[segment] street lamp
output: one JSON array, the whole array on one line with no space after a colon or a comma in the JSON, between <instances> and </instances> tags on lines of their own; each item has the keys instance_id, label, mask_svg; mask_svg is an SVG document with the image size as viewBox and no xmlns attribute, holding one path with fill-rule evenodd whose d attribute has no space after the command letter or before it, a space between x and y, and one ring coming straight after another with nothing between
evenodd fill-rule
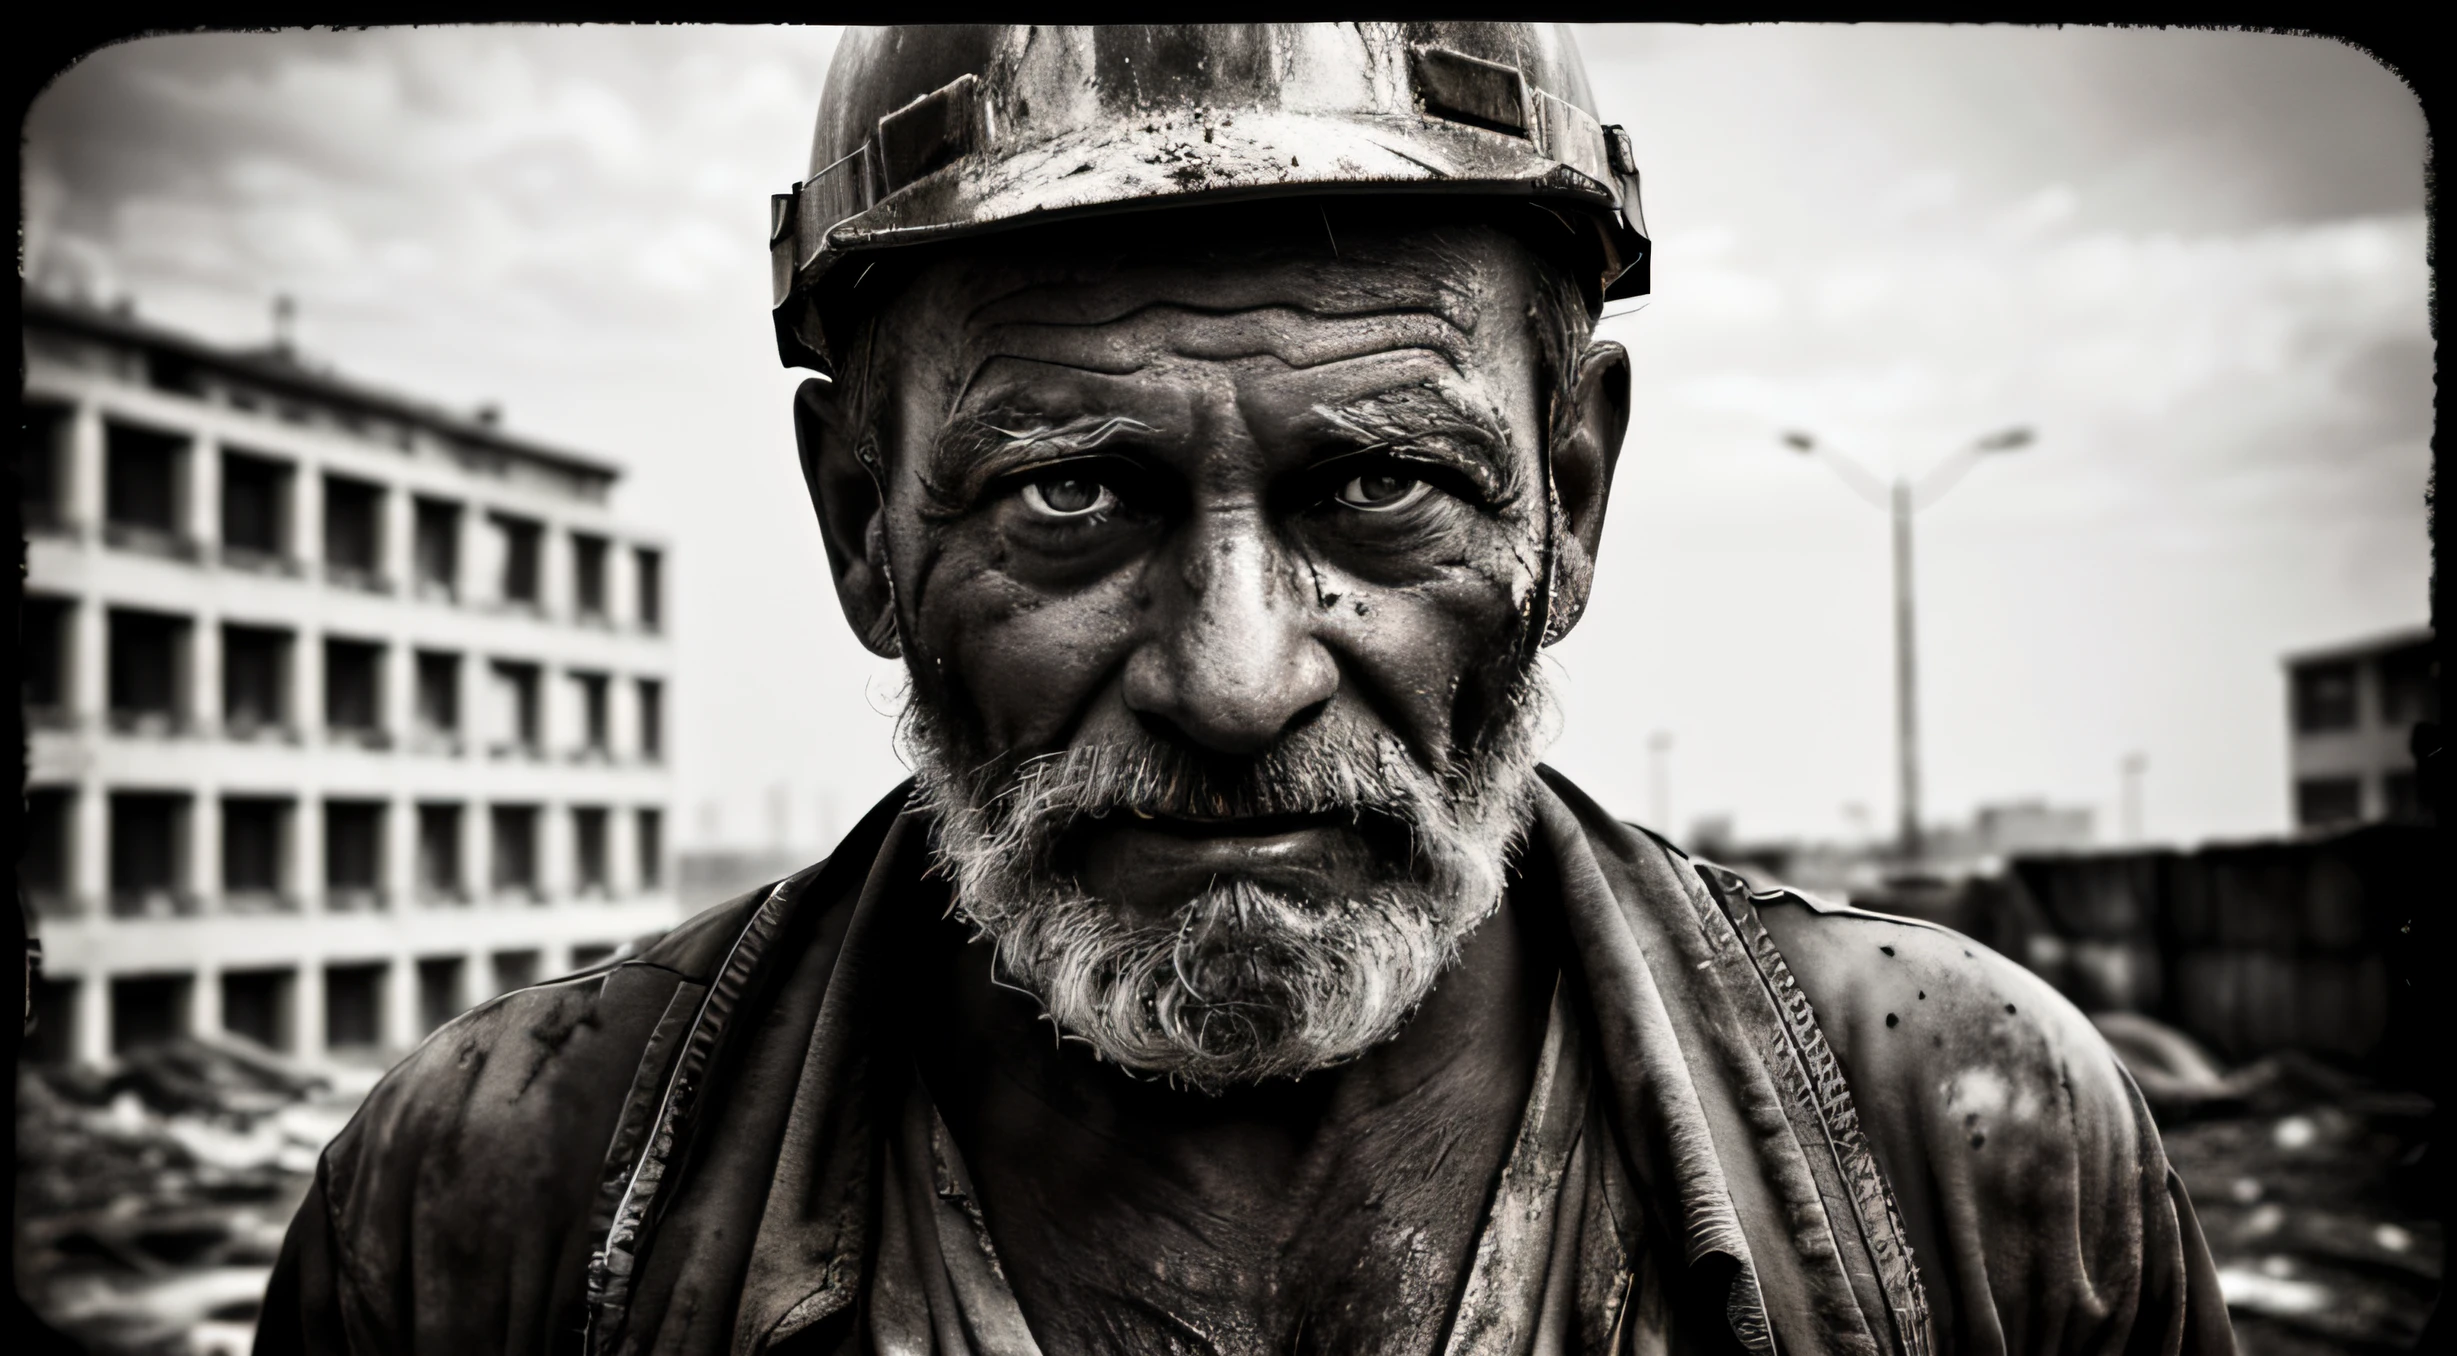
<instances>
[{"instance_id":1,"label":"street lamp","mask_svg":"<svg viewBox=\"0 0 2457 1356\"><path fill-rule=\"evenodd\" d=\"M1851 458L1821 443L1810 433L1794 430L1781 433L1781 442L1795 451L1821 460L1862 498L1889 511L1892 529L1900 852L1906 865L1916 866L1922 858L1912 523L1915 512L1932 505L1985 455L2019 449L2035 441L2029 427L2013 426L1974 440L1917 478L1898 473L1888 484Z\"/></svg>"},{"instance_id":2,"label":"street lamp","mask_svg":"<svg viewBox=\"0 0 2457 1356\"><path fill-rule=\"evenodd\" d=\"M1672 834L1668 757L1673 742L1670 731L1658 730L1651 734L1648 740L1653 821L1660 832Z\"/></svg>"},{"instance_id":3,"label":"street lamp","mask_svg":"<svg viewBox=\"0 0 2457 1356\"><path fill-rule=\"evenodd\" d=\"M2120 762L2123 784L2122 812L2124 833L2128 845L2140 845L2144 840L2144 827L2142 783L2147 767L2146 754L2136 751L2125 755Z\"/></svg>"}]
</instances>

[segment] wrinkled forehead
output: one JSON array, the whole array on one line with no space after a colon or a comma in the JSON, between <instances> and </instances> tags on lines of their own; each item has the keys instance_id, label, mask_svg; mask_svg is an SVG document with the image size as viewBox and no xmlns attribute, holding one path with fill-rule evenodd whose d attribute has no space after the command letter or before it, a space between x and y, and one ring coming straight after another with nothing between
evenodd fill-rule
<instances>
[{"instance_id":1,"label":"wrinkled forehead","mask_svg":"<svg viewBox=\"0 0 2457 1356\"><path fill-rule=\"evenodd\" d=\"M1333 209L1281 215L1248 230L1155 231L1150 239L1124 238L1114 227L1072 241L1057 227L1038 232L1028 247L1000 249L995 241L926 266L887 313L881 337L894 347L898 372L922 379L952 404L986 381L1011 385L1017 364L1121 376L1182 362L1249 362L1265 369L1307 370L1407 353L1463 376L1524 365L1529 258L1515 239L1490 227L1464 223L1416 229L1343 220Z\"/></svg>"}]
</instances>

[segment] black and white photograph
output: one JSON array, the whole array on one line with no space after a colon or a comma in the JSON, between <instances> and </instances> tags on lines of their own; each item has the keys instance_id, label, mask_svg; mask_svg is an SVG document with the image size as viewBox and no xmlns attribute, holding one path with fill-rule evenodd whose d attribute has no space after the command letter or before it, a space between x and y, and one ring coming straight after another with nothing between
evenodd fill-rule
<instances>
[{"instance_id":1,"label":"black and white photograph","mask_svg":"<svg viewBox=\"0 0 2457 1356\"><path fill-rule=\"evenodd\" d=\"M133 32L58 63L21 103L17 895L26 943L13 1124L15 1348L112 1356L549 1353L577 1356L2297 1356L2447 1349L2449 780L2435 550L2434 138L2405 55L2321 30L2012 23L1575 23L1444 20L1169 24L444 23Z\"/></svg>"}]
</instances>

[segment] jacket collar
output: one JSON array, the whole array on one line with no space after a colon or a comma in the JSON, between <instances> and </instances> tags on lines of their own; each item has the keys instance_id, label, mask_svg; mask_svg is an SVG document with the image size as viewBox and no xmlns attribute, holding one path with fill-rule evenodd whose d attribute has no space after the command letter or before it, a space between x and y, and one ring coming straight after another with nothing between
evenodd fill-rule
<instances>
[{"instance_id":1,"label":"jacket collar","mask_svg":"<svg viewBox=\"0 0 2457 1356\"><path fill-rule=\"evenodd\" d=\"M1648 1217L1679 1256L1685 1291L1720 1308L1750 1350L1926 1353L1927 1314L1883 1177L1863 1143L1839 1068L1747 899L1656 838L1614 820L1551 769L1544 769L1522 867L1530 885L1556 895L1570 945L1569 973L1591 1025L1597 1089ZM928 818L908 806L909 784L881 803L822 867L780 884L753 913L666 1080L642 1079L659 1094L659 1116L634 1162L609 1164L609 1182L647 1186L664 1206L617 1217L598 1268L619 1255L621 1276L602 1294L592 1285L591 1351L758 1351L854 1305L876 1239L876 1151L896 1116L876 1021L924 922L944 907L941 888L926 879Z\"/></svg>"}]
</instances>

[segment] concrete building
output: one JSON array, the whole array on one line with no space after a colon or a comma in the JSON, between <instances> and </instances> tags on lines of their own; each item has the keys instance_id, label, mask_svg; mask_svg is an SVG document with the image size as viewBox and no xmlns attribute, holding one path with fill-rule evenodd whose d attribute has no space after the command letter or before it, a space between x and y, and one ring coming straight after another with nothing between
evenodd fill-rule
<instances>
[{"instance_id":1,"label":"concrete building","mask_svg":"<svg viewBox=\"0 0 2457 1356\"><path fill-rule=\"evenodd\" d=\"M2056 806L2034 799L1979 806L1971 824L1971 846L1976 856L2001 858L2030 854L2077 851L2093 845L2095 813L2087 806Z\"/></svg>"},{"instance_id":2,"label":"concrete building","mask_svg":"<svg viewBox=\"0 0 2457 1356\"><path fill-rule=\"evenodd\" d=\"M800 849L721 847L679 849L675 871L681 897L694 909L704 909L729 900L747 890L788 877L829 856L832 846Z\"/></svg>"},{"instance_id":3,"label":"concrete building","mask_svg":"<svg viewBox=\"0 0 2457 1356\"><path fill-rule=\"evenodd\" d=\"M2298 828L2327 829L2378 821L2425 822L2428 813L2421 802L2410 740L2416 723L2439 720L2438 683L2432 631L2426 625L2287 657L2291 777L2295 819Z\"/></svg>"},{"instance_id":4,"label":"concrete building","mask_svg":"<svg viewBox=\"0 0 2457 1356\"><path fill-rule=\"evenodd\" d=\"M43 949L39 1044L48 1056L93 1060L178 1030L237 1032L310 1058L397 1052L475 1001L594 961L678 917L667 864L665 548L610 516L616 466L506 434L490 413L461 416L308 367L286 346L227 351L137 319L27 296L25 420L21 446L28 568L21 631L30 766L21 886Z\"/></svg>"}]
</instances>

